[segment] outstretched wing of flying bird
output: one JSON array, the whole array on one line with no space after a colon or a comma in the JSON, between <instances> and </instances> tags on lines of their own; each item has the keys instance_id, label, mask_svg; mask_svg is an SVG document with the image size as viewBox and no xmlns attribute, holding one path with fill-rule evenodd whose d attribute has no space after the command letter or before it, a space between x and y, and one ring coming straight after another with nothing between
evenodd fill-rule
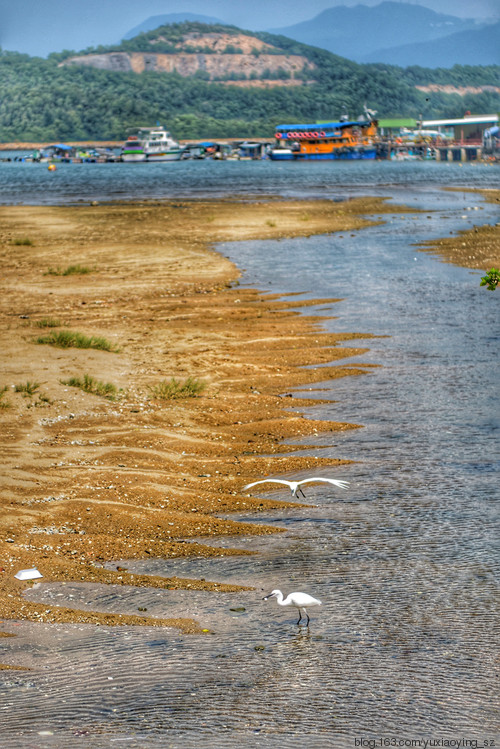
<instances>
[{"instance_id":1,"label":"outstretched wing of flying bird","mask_svg":"<svg viewBox=\"0 0 500 749\"><path fill-rule=\"evenodd\" d=\"M244 489L242 490L246 490L256 485L264 483L276 483L284 485L290 487L291 483L285 480L271 479L263 479L265 480L261 480L248 484L242 488Z\"/></svg>"},{"instance_id":2,"label":"outstretched wing of flying bird","mask_svg":"<svg viewBox=\"0 0 500 749\"><path fill-rule=\"evenodd\" d=\"M350 483L342 480L337 480L319 477L312 477L298 482L299 485L307 483L318 482L324 482L332 484L337 486L343 489L347 489Z\"/></svg>"}]
</instances>

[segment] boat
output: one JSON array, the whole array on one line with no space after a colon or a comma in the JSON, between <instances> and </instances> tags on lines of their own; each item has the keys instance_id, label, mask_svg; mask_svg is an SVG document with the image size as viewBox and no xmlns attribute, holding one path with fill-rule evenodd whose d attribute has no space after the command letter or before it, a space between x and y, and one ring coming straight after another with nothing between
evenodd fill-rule
<instances>
[{"instance_id":1,"label":"boat","mask_svg":"<svg viewBox=\"0 0 500 749\"><path fill-rule=\"evenodd\" d=\"M175 161L180 159L184 149L180 145L178 142L173 139L170 133L161 126L151 128L141 128L138 133L138 137L142 144L145 156L145 160L149 162L164 161Z\"/></svg>"},{"instance_id":2,"label":"boat","mask_svg":"<svg viewBox=\"0 0 500 749\"><path fill-rule=\"evenodd\" d=\"M322 160L333 159L346 160L375 159L377 152L376 140L377 136L377 121L371 118L354 120L344 120L337 122L306 124L282 124L277 126L275 136L277 145L270 150L269 157L273 160Z\"/></svg>"},{"instance_id":3,"label":"boat","mask_svg":"<svg viewBox=\"0 0 500 749\"><path fill-rule=\"evenodd\" d=\"M60 143L47 146L41 149L38 160L43 163L71 163L76 156L76 152L75 148L66 144Z\"/></svg>"},{"instance_id":4,"label":"boat","mask_svg":"<svg viewBox=\"0 0 500 749\"><path fill-rule=\"evenodd\" d=\"M144 150L142 142L137 135L130 135L123 146L121 153L121 160L124 162L142 162L146 160L146 156Z\"/></svg>"},{"instance_id":5,"label":"boat","mask_svg":"<svg viewBox=\"0 0 500 749\"><path fill-rule=\"evenodd\" d=\"M273 160L293 160L294 156L294 151L290 148L289 148L279 146L271 149L268 154L269 158Z\"/></svg>"}]
</instances>

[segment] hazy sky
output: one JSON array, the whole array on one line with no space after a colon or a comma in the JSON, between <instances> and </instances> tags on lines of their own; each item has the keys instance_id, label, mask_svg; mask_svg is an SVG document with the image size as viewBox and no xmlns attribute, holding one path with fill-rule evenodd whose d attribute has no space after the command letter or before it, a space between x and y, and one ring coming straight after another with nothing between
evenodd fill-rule
<instances>
[{"instance_id":1,"label":"hazy sky","mask_svg":"<svg viewBox=\"0 0 500 749\"><path fill-rule=\"evenodd\" d=\"M358 4L359 0L281 0L253 0L249 2L241 0L85 0L78 2L74 0L0 0L0 45L5 49L45 56L51 52L67 49L80 50L92 45L117 43L132 28L153 15L183 12L191 12L217 17L226 22L251 30L258 30L288 25L314 17L321 11L339 4L351 5ZM500 0L421 0L420 4L437 11L463 17L473 17L477 18L500 17ZM362 0L362 4L377 5L380 0ZM400 0L407 3L415 0Z\"/></svg>"}]
</instances>

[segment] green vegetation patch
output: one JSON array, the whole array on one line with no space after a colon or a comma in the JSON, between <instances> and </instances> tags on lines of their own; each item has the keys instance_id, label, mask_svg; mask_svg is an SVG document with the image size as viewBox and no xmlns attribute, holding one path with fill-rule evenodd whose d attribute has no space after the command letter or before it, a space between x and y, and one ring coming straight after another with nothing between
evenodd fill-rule
<instances>
[{"instance_id":1,"label":"green vegetation patch","mask_svg":"<svg viewBox=\"0 0 500 749\"><path fill-rule=\"evenodd\" d=\"M13 405L8 401L4 400L3 398L5 394L8 390L8 386L3 386L0 390L0 409L7 409L11 407Z\"/></svg>"},{"instance_id":2,"label":"green vegetation patch","mask_svg":"<svg viewBox=\"0 0 500 749\"><path fill-rule=\"evenodd\" d=\"M32 240L28 238L17 238L12 240L12 244L18 246L33 246L34 244Z\"/></svg>"},{"instance_id":3,"label":"green vegetation patch","mask_svg":"<svg viewBox=\"0 0 500 749\"><path fill-rule=\"evenodd\" d=\"M156 397L165 400L179 399L199 396L206 388L206 383L193 377L189 377L183 382L173 377L169 380L164 380L154 386L150 386L150 392Z\"/></svg>"},{"instance_id":4,"label":"green vegetation patch","mask_svg":"<svg viewBox=\"0 0 500 749\"><path fill-rule=\"evenodd\" d=\"M44 407L48 406L52 404L52 402L49 397L42 393L37 393L39 399L32 400L27 404L27 408L38 407Z\"/></svg>"},{"instance_id":5,"label":"green vegetation patch","mask_svg":"<svg viewBox=\"0 0 500 749\"><path fill-rule=\"evenodd\" d=\"M120 349L103 337L95 336L87 336L78 332L66 330L52 332L47 335L38 337L35 341L39 344L46 344L56 346L62 348L68 348L72 347L86 349L93 348L91 349L103 350L117 353Z\"/></svg>"},{"instance_id":6,"label":"green vegetation patch","mask_svg":"<svg viewBox=\"0 0 500 749\"><path fill-rule=\"evenodd\" d=\"M49 397L39 391L41 383L34 381L27 381L27 382L14 385L14 391L17 393L21 393L24 398L28 398L29 400L26 405L28 409L35 407L45 407L51 405L52 402ZM6 389L5 387L1 393L0 391L0 408L7 408L12 405L9 403L2 403L1 399Z\"/></svg>"},{"instance_id":7,"label":"green vegetation patch","mask_svg":"<svg viewBox=\"0 0 500 749\"><path fill-rule=\"evenodd\" d=\"M35 322L36 326L40 328L48 328L61 327L62 325L61 321L56 318L43 318Z\"/></svg>"},{"instance_id":8,"label":"green vegetation patch","mask_svg":"<svg viewBox=\"0 0 500 749\"><path fill-rule=\"evenodd\" d=\"M480 286L486 285L488 290L495 290L500 282L500 270L495 268L491 268L486 274L485 276L481 278Z\"/></svg>"},{"instance_id":9,"label":"green vegetation patch","mask_svg":"<svg viewBox=\"0 0 500 749\"><path fill-rule=\"evenodd\" d=\"M40 386L40 383L36 382L27 381L26 383L22 384L18 384L14 386L15 392L22 393L24 397L29 397L33 396Z\"/></svg>"},{"instance_id":10,"label":"green vegetation patch","mask_svg":"<svg viewBox=\"0 0 500 749\"><path fill-rule=\"evenodd\" d=\"M59 267L55 268L49 267L49 268L45 275L65 276L74 275L83 275L91 273L92 269L88 267L78 264L74 265L70 265L64 270Z\"/></svg>"},{"instance_id":11,"label":"green vegetation patch","mask_svg":"<svg viewBox=\"0 0 500 749\"><path fill-rule=\"evenodd\" d=\"M105 383L96 379L88 374L84 374L83 378L73 377L67 380L60 381L63 384L72 387L76 387L88 393L104 397L114 401L118 393L117 387L111 383Z\"/></svg>"}]
</instances>

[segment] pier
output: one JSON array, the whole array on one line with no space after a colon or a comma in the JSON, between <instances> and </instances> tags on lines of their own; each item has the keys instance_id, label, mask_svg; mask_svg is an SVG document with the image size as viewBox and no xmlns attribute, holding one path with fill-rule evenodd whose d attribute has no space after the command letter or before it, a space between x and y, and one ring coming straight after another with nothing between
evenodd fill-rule
<instances>
[{"instance_id":1,"label":"pier","mask_svg":"<svg viewBox=\"0 0 500 749\"><path fill-rule=\"evenodd\" d=\"M377 145L377 159L404 160L431 160L447 162L464 162L479 161L483 160L483 149L481 145L465 145L458 143L439 145L431 142L427 143L398 143L389 139L387 140L381 140Z\"/></svg>"}]
</instances>

